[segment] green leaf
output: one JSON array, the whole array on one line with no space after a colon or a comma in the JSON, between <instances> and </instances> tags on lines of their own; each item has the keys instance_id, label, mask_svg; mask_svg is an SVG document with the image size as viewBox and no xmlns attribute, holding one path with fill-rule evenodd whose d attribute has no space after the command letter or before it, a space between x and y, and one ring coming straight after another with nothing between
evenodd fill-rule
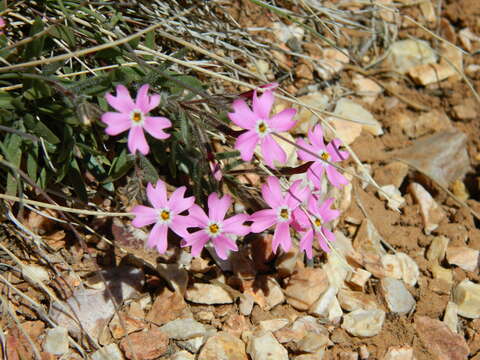
<instances>
[{"instance_id":1,"label":"green leaf","mask_svg":"<svg viewBox=\"0 0 480 360\"><path fill-rule=\"evenodd\" d=\"M71 29L67 26L60 24L48 30L48 32L51 36L62 40L65 41L70 48L74 48L76 45L76 39L74 34Z\"/></svg>"},{"instance_id":2,"label":"green leaf","mask_svg":"<svg viewBox=\"0 0 480 360\"><path fill-rule=\"evenodd\" d=\"M141 168L144 172L144 179L148 182L152 183L153 184L157 182L159 178L159 175L152 163L144 156L140 156L140 159L139 164Z\"/></svg>"},{"instance_id":3,"label":"green leaf","mask_svg":"<svg viewBox=\"0 0 480 360\"><path fill-rule=\"evenodd\" d=\"M44 47L46 37L47 36L43 35L38 38L28 43L25 49L24 56L28 61L32 59L40 56ZM30 29L29 36L32 36L40 32L44 29L44 22L41 18L37 17L32 25Z\"/></svg>"},{"instance_id":4,"label":"green leaf","mask_svg":"<svg viewBox=\"0 0 480 360\"><path fill-rule=\"evenodd\" d=\"M16 168L20 168L22 153L21 149L22 139L21 137L15 134L11 134L6 137L4 149L6 160L7 158L8 162ZM18 174L15 174L15 170L11 170L8 174L7 179L6 193L10 195L16 195L18 186Z\"/></svg>"},{"instance_id":5,"label":"green leaf","mask_svg":"<svg viewBox=\"0 0 480 360\"><path fill-rule=\"evenodd\" d=\"M43 138L50 143L54 145L58 144L60 143L60 139L41 121L37 119L36 119L32 125L30 129L31 132L39 137Z\"/></svg>"},{"instance_id":6,"label":"green leaf","mask_svg":"<svg viewBox=\"0 0 480 360\"><path fill-rule=\"evenodd\" d=\"M37 143L32 143L29 150L27 154L27 173L31 179L35 182L37 182L37 173L39 165L38 164L39 147Z\"/></svg>"},{"instance_id":7,"label":"green leaf","mask_svg":"<svg viewBox=\"0 0 480 360\"><path fill-rule=\"evenodd\" d=\"M113 182L127 174L133 166L134 162L131 158L126 149L124 149L117 158L114 159L107 178L102 181L103 185L110 182Z\"/></svg>"},{"instance_id":8,"label":"green leaf","mask_svg":"<svg viewBox=\"0 0 480 360\"><path fill-rule=\"evenodd\" d=\"M215 154L215 158L218 160L233 158L239 157L240 156L240 152L237 150L233 150L235 151L229 151Z\"/></svg>"}]
</instances>

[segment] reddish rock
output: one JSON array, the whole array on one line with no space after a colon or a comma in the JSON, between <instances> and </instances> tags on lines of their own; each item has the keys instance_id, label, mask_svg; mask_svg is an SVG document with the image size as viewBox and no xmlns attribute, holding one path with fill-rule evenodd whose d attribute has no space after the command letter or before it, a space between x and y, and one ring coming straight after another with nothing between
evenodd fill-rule
<instances>
[{"instance_id":1,"label":"reddish rock","mask_svg":"<svg viewBox=\"0 0 480 360\"><path fill-rule=\"evenodd\" d=\"M151 329L131 334L120 342L120 347L124 353L127 359L131 359L144 360L152 360L157 358L164 354L167 350L169 341L168 336L156 327ZM132 350L135 354L135 357L132 352Z\"/></svg>"},{"instance_id":2,"label":"reddish rock","mask_svg":"<svg viewBox=\"0 0 480 360\"><path fill-rule=\"evenodd\" d=\"M153 304L151 309L147 315L146 320L150 321L158 325L162 325L176 319L182 315L185 311L187 306L182 295L177 292L173 292L165 288L159 296L158 295Z\"/></svg>"},{"instance_id":3,"label":"reddish rock","mask_svg":"<svg viewBox=\"0 0 480 360\"><path fill-rule=\"evenodd\" d=\"M284 292L288 303L299 310L308 310L313 304L328 287L328 279L326 274L322 269L316 268L306 268L300 270L291 277Z\"/></svg>"},{"instance_id":4,"label":"reddish rock","mask_svg":"<svg viewBox=\"0 0 480 360\"><path fill-rule=\"evenodd\" d=\"M452 332L447 325L439 320L434 319L424 316L417 316L415 319L415 328L422 342L432 356L432 359L443 360L463 360L467 358L470 352L468 346L463 337Z\"/></svg>"}]
</instances>

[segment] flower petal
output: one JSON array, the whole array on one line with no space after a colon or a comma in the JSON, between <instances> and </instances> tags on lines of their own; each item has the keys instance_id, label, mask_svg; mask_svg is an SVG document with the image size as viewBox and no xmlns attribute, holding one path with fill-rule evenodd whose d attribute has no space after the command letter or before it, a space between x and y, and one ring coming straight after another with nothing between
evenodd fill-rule
<instances>
[{"instance_id":1,"label":"flower petal","mask_svg":"<svg viewBox=\"0 0 480 360\"><path fill-rule=\"evenodd\" d=\"M196 227L198 226L196 222L189 216L184 216L176 214L175 214L172 221L169 225L170 229L178 235L183 238L188 237L190 234L187 232L186 228Z\"/></svg>"},{"instance_id":2,"label":"flower petal","mask_svg":"<svg viewBox=\"0 0 480 360\"><path fill-rule=\"evenodd\" d=\"M108 125L105 131L108 135L113 136L117 135L127 130L131 127L131 123L130 116L124 113L107 112L101 116L101 121Z\"/></svg>"},{"instance_id":3,"label":"flower petal","mask_svg":"<svg viewBox=\"0 0 480 360\"><path fill-rule=\"evenodd\" d=\"M192 224L197 224L194 226L196 227L205 227L208 225L209 219L202 208L196 204L194 204L190 207L188 216L192 218ZM193 225L191 226L194 227Z\"/></svg>"},{"instance_id":4,"label":"flower petal","mask_svg":"<svg viewBox=\"0 0 480 360\"><path fill-rule=\"evenodd\" d=\"M147 189L147 197L150 202L156 209L160 209L168 207L166 187L164 182L160 180L158 180L155 188L153 185L149 183L148 182Z\"/></svg>"},{"instance_id":5,"label":"flower petal","mask_svg":"<svg viewBox=\"0 0 480 360\"><path fill-rule=\"evenodd\" d=\"M321 150L325 150L326 148L324 143L323 134L323 130L321 126L322 125L316 125L313 130L309 130L308 137L311 143L315 146L318 151Z\"/></svg>"},{"instance_id":6,"label":"flower petal","mask_svg":"<svg viewBox=\"0 0 480 360\"><path fill-rule=\"evenodd\" d=\"M327 151L330 155L333 162L337 162L342 161L348 159L349 155L348 151L343 151L339 150L339 146L340 147L342 143L340 139L333 139L327 146Z\"/></svg>"},{"instance_id":7,"label":"flower petal","mask_svg":"<svg viewBox=\"0 0 480 360\"><path fill-rule=\"evenodd\" d=\"M285 152L278 144L271 135L266 135L263 139L262 146L261 144L262 154L265 162L269 167L273 168L275 167L274 162L275 160L283 164L287 161L287 156Z\"/></svg>"},{"instance_id":8,"label":"flower petal","mask_svg":"<svg viewBox=\"0 0 480 360\"><path fill-rule=\"evenodd\" d=\"M262 186L262 195L267 204L272 208L276 208L280 206L284 203L284 199L282 193L281 187L278 178L274 177L275 176L271 176L267 178L267 183Z\"/></svg>"},{"instance_id":9,"label":"flower petal","mask_svg":"<svg viewBox=\"0 0 480 360\"><path fill-rule=\"evenodd\" d=\"M145 84L140 87L140 88L137 94L135 102L137 108L141 110L143 113L147 113L150 101L149 103L148 89L149 91L149 84Z\"/></svg>"},{"instance_id":10,"label":"flower petal","mask_svg":"<svg viewBox=\"0 0 480 360\"><path fill-rule=\"evenodd\" d=\"M322 162L316 162L311 165L307 171L307 176L309 180L313 183L316 189L321 189L322 185L322 179L324 174L325 168Z\"/></svg>"},{"instance_id":11,"label":"flower petal","mask_svg":"<svg viewBox=\"0 0 480 360\"><path fill-rule=\"evenodd\" d=\"M185 240L181 247L192 246L191 253L194 256L198 256L201 252L206 243L208 242L209 238L208 234L203 230L201 230L189 235L189 236L184 239Z\"/></svg>"},{"instance_id":12,"label":"flower petal","mask_svg":"<svg viewBox=\"0 0 480 360\"><path fill-rule=\"evenodd\" d=\"M317 240L321 248L327 253L331 251L330 247L328 246L328 242L334 241L335 237L333 233L329 230L323 227L322 226L321 231L322 232L316 233Z\"/></svg>"},{"instance_id":13,"label":"flower petal","mask_svg":"<svg viewBox=\"0 0 480 360\"><path fill-rule=\"evenodd\" d=\"M249 161L252 159L255 148L259 140L259 138L255 131L252 130L242 134L237 138L235 145L235 149L239 150L241 154L242 161Z\"/></svg>"},{"instance_id":14,"label":"flower petal","mask_svg":"<svg viewBox=\"0 0 480 360\"><path fill-rule=\"evenodd\" d=\"M256 91L254 91L253 100L252 102L253 112L261 118L264 119L268 119L274 102L274 98L273 91L267 90L269 91L265 91L259 98Z\"/></svg>"},{"instance_id":15,"label":"flower petal","mask_svg":"<svg viewBox=\"0 0 480 360\"><path fill-rule=\"evenodd\" d=\"M111 106L118 111L124 113L129 113L135 109L135 104L129 93L127 89L124 85L117 85L116 90L118 96L114 96L109 93L105 94L106 99L110 106Z\"/></svg>"},{"instance_id":16,"label":"flower petal","mask_svg":"<svg viewBox=\"0 0 480 360\"><path fill-rule=\"evenodd\" d=\"M136 150L139 150L143 155L147 155L149 151L149 147L144 134L143 130L141 126L133 126L130 130L128 137L128 145L129 151L133 154L135 154Z\"/></svg>"},{"instance_id":17,"label":"flower petal","mask_svg":"<svg viewBox=\"0 0 480 360\"><path fill-rule=\"evenodd\" d=\"M279 246L280 244L285 253L289 251L291 247L291 238L289 228L289 223L287 222L280 222L282 223L278 223L275 229L272 242L272 247L273 253L276 253Z\"/></svg>"},{"instance_id":18,"label":"flower petal","mask_svg":"<svg viewBox=\"0 0 480 360\"><path fill-rule=\"evenodd\" d=\"M236 99L232 105L234 112L226 114L230 120L236 125L244 129L254 129L256 123L259 117L251 111L251 110L243 99Z\"/></svg>"},{"instance_id":19,"label":"flower petal","mask_svg":"<svg viewBox=\"0 0 480 360\"><path fill-rule=\"evenodd\" d=\"M148 238L147 246L154 248L153 247L157 248L158 252L162 255L167 250L168 244L167 236L168 230L168 226L164 224L156 223L152 229Z\"/></svg>"},{"instance_id":20,"label":"flower petal","mask_svg":"<svg viewBox=\"0 0 480 360\"><path fill-rule=\"evenodd\" d=\"M264 231L275 223L277 219L277 217L274 210L270 209L265 209L256 212L251 215L249 220L253 222L250 227L252 232L257 233Z\"/></svg>"},{"instance_id":21,"label":"flower petal","mask_svg":"<svg viewBox=\"0 0 480 360\"><path fill-rule=\"evenodd\" d=\"M304 161L319 161L319 159L315 156L314 155L299 148L297 148L297 153L300 159ZM317 153L316 149L311 145L306 142L302 139L298 139L296 142L298 146L299 146L315 154Z\"/></svg>"},{"instance_id":22,"label":"flower petal","mask_svg":"<svg viewBox=\"0 0 480 360\"><path fill-rule=\"evenodd\" d=\"M158 218L158 214L156 210L150 207L145 206L141 205L137 205L132 209L132 213L135 215L135 219L131 222L133 226L138 228L152 224L156 222Z\"/></svg>"},{"instance_id":23,"label":"flower petal","mask_svg":"<svg viewBox=\"0 0 480 360\"><path fill-rule=\"evenodd\" d=\"M291 185L285 198L286 198L286 202L290 209L294 209L307 199L308 196L310 192L310 189L306 186L302 186L302 180L297 180Z\"/></svg>"},{"instance_id":24,"label":"flower petal","mask_svg":"<svg viewBox=\"0 0 480 360\"><path fill-rule=\"evenodd\" d=\"M266 123L273 129L278 132L285 132L290 130L294 126L297 121L292 119L296 114L296 110L292 108L288 108L272 116Z\"/></svg>"},{"instance_id":25,"label":"flower petal","mask_svg":"<svg viewBox=\"0 0 480 360\"><path fill-rule=\"evenodd\" d=\"M208 198L209 218L214 221L218 222L223 220L232 202L232 198L228 195L224 195L221 199L216 193L211 193Z\"/></svg>"},{"instance_id":26,"label":"flower petal","mask_svg":"<svg viewBox=\"0 0 480 360\"><path fill-rule=\"evenodd\" d=\"M211 239L214 247L217 254L222 260L227 260L229 251L238 251L238 248L236 244L232 239L227 236L223 235L221 235Z\"/></svg>"},{"instance_id":27,"label":"flower petal","mask_svg":"<svg viewBox=\"0 0 480 360\"><path fill-rule=\"evenodd\" d=\"M241 236L244 236L250 233L250 226L243 225L244 222L249 220L249 216L246 214L237 214L223 221L223 231L226 233L230 233Z\"/></svg>"},{"instance_id":28,"label":"flower petal","mask_svg":"<svg viewBox=\"0 0 480 360\"><path fill-rule=\"evenodd\" d=\"M145 113L148 113L159 105L161 100L161 96L158 94L154 94L150 96L150 99L149 104L145 111Z\"/></svg>"},{"instance_id":29,"label":"flower petal","mask_svg":"<svg viewBox=\"0 0 480 360\"><path fill-rule=\"evenodd\" d=\"M169 201L168 202L170 209L175 213L180 213L184 211L189 209L194 203L195 199L193 196L185 198L184 196L186 191L186 187L185 186L181 186L175 190L171 196Z\"/></svg>"},{"instance_id":30,"label":"flower petal","mask_svg":"<svg viewBox=\"0 0 480 360\"><path fill-rule=\"evenodd\" d=\"M331 184L336 187L339 188L344 185L348 184L348 180L341 174L339 173L337 169L330 165L327 165L326 170L327 177Z\"/></svg>"},{"instance_id":31,"label":"flower petal","mask_svg":"<svg viewBox=\"0 0 480 360\"><path fill-rule=\"evenodd\" d=\"M340 215L340 211L336 210L330 208L334 201L334 198L329 198L323 202L319 207L319 208L318 212L324 223L328 223L336 218Z\"/></svg>"},{"instance_id":32,"label":"flower petal","mask_svg":"<svg viewBox=\"0 0 480 360\"><path fill-rule=\"evenodd\" d=\"M162 130L172 126L171 122L168 118L162 117L150 117L146 116L144 120L143 126L146 131L153 137L157 139L165 139L170 137L170 135Z\"/></svg>"},{"instance_id":33,"label":"flower petal","mask_svg":"<svg viewBox=\"0 0 480 360\"><path fill-rule=\"evenodd\" d=\"M313 248L312 250L313 242L313 230L308 230L304 235L300 241L300 249L306 253L308 259L311 259L313 256Z\"/></svg>"}]
</instances>

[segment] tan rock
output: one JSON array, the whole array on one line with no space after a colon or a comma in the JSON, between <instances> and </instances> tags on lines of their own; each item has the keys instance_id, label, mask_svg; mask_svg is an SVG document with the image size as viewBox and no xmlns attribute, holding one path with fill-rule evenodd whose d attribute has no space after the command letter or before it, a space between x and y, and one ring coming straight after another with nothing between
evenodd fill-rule
<instances>
[{"instance_id":1,"label":"tan rock","mask_svg":"<svg viewBox=\"0 0 480 360\"><path fill-rule=\"evenodd\" d=\"M339 72L343 69L345 64L348 64L350 60L345 50L343 52L337 49L333 48L327 48L323 50L322 57L323 58L319 61L321 65L317 67L316 70L318 74L322 79L327 80L331 79L333 75Z\"/></svg>"},{"instance_id":2,"label":"tan rock","mask_svg":"<svg viewBox=\"0 0 480 360\"><path fill-rule=\"evenodd\" d=\"M448 64L442 63L444 64L431 64L419 65L415 67L410 69L408 73L413 80L418 84L423 86L442 81L452 76L457 74L455 70Z\"/></svg>"},{"instance_id":3,"label":"tan rock","mask_svg":"<svg viewBox=\"0 0 480 360\"><path fill-rule=\"evenodd\" d=\"M447 250L447 260L450 264L458 266L464 270L473 272L477 269L479 264L480 258L480 252L465 246L449 246Z\"/></svg>"},{"instance_id":4,"label":"tan rock","mask_svg":"<svg viewBox=\"0 0 480 360\"><path fill-rule=\"evenodd\" d=\"M370 272L377 277L384 277L384 270L381 261L381 257L386 253L381 244L382 238L371 221L367 219L364 219L358 230L353 243L354 248L362 257L362 264L366 270Z\"/></svg>"},{"instance_id":5,"label":"tan rock","mask_svg":"<svg viewBox=\"0 0 480 360\"><path fill-rule=\"evenodd\" d=\"M309 313L319 317L321 319L330 321L335 322L339 320L343 314L339 304L335 295L336 295L337 290L334 286L330 286L309 309Z\"/></svg>"},{"instance_id":6,"label":"tan rock","mask_svg":"<svg viewBox=\"0 0 480 360\"><path fill-rule=\"evenodd\" d=\"M184 294L187 286L188 280L188 274L186 270L178 264L170 264L158 263L157 266L157 270L160 276L169 284L170 288L183 294Z\"/></svg>"},{"instance_id":7,"label":"tan rock","mask_svg":"<svg viewBox=\"0 0 480 360\"><path fill-rule=\"evenodd\" d=\"M454 333L441 321L424 316L416 316L414 324L417 332L423 344L434 358L440 360L461 360L466 359L469 353L469 349L463 337Z\"/></svg>"},{"instance_id":8,"label":"tan rock","mask_svg":"<svg viewBox=\"0 0 480 360\"><path fill-rule=\"evenodd\" d=\"M287 252L283 253L279 256L275 262L275 267L280 277L284 277L292 275L301 263L300 267L302 267L302 254L297 247L293 247Z\"/></svg>"},{"instance_id":9,"label":"tan rock","mask_svg":"<svg viewBox=\"0 0 480 360\"><path fill-rule=\"evenodd\" d=\"M374 178L376 182L380 185L385 185L392 184L399 189L408 173L408 165L402 162L394 161L384 166L380 166L376 171L375 169Z\"/></svg>"},{"instance_id":10,"label":"tan rock","mask_svg":"<svg viewBox=\"0 0 480 360\"><path fill-rule=\"evenodd\" d=\"M453 107L453 111L456 119L463 120L469 120L474 119L477 117L477 113L475 105L475 103L469 101L465 101L464 103L456 105Z\"/></svg>"},{"instance_id":11,"label":"tan rock","mask_svg":"<svg viewBox=\"0 0 480 360\"><path fill-rule=\"evenodd\" d=\"M297 121L294 127L289 131L296 135L307 135L308 131L316 125L319 121L318 117L313 114L308 108L309 106L319 109L314 111L324 110L328 104L329 100L328 96L322 93L317 91L300 97L298 99L299 102L308 105L301 107L296 116Z\"/></svg>"},{"instance_id":12,"label":"tan rock","mask_svg":"<svg viewBox=\"0 0 480 360\"><path fill-rule=\"evenodd\" d=\"M283 328L287 325L288 325L289 321L288 319L280 318L277 319L265 320L259 322L257 328L257 330L261 333L268 332L272 332L272 333Z\"/></svg>"},{"instance_id":13,"label":"tan rock","mask_svg":"<svg viewBox=\"0 0 480 360\"><path fill-rule=\"evenodd\" d=\"M380 86L374 81L363 76L359 74L354 74L352 81L354 85L356 90L358 93L366 103L370 104L374 103L377 97L383 90L381 86Z\"/></svg>"},{"instance_id":14,"label":"tan rock","mask_svg":"<svg viewBox=\"0 0 480 360\"><path fill-rule=\"evenodd\" d=\"M387 200L387 206L391 209L397 211L402 207L405 202L405 200L401 195L401 191L392 184L389 185L381 186L379 190L378 189L378 194L381 199Z\"/></svg>"},{"instance_id":15,"label":"tan rock","mask_svg":"<svg viewBox=\"0 0 480 360\"><path fill-rule=\"evenodd\" d=\"M445 216L445 214L441 207L440 207L426 190L420 184L416 183L411 183L409 186L409 190L417 202L420 206L422 218L424 223L424 231L427 235L437 228L439 224Z\"/></svg>"},{"instance_id":16,"label":"tan rock","mask_svg":"<svg viewBox=\"0 0 480 360\"><path fill-rule=\"evenodd\" d=\"M349 351L342 351L338 353L338 359L341 360L358 360L358 356L359 356L357 352Z\"/></svg>"},{"instance_id":17,"label":"tan rock","mask_svg":"<svg viewBox=\"0 0 480 360\"><path fill-rule=\"evenodd\" d=\"M363 291L367 282L370 278L371 277L371 273L363 269L359 268L358 268L354 270L356 271L350 273L346 280L347 284L354 290L356 290Z\"/></svg>"},{"instance_id":18,"label":"tan rock","mask_svg":"<svg viewBox=\"0 0 480 360\"><path fill-rule=\"evenodd\" d=\"M437 21L437 18L434 6L431 0L426 0L419 4L420 8L421 11L423 16L427 22L433 23ZM412 359L413 357L413 349L412 351Z\"/></svg>"},{"instance_id":19,"label":"tan rock","mask_svg":"<svg viewBox=\"0 0 480 360\"><path fill-rule=\"evenodd\" d=\"M340 305L343 310L348 311L352 311L360 309L367 310L376 309L379 307L375 300L372 296L359 291L353 291L342 289L338 292L337 297Z\"/></svg>"},{"instance_id":20,"label":"tan rock","mask_svg":"<svg viewBox=\"0 0 480 360\"><path fill-rule=\"evenodd\" d=\"M480 318L480 285L472 282L472 281L465 279L459 284L457 286L454 291L454 301L458 307L458 314L464 317L473 319Z\"/></svg>"},{"instance_id":21,"label":"tan rock","mask_svg":"<svg viewBox=\"0 0 480 360\"><path fill-rule=\"evenodd\" d=\"M258 276L256 281L251 283L245 290L244 294L249 295L253 298L254 302L258 304L262 309L267 311L284 302L285 298L284 294L280 286L276 280L272 277L268 276Z\"/></svg>"},{"instance_id":22,"label":"tan rock","mask_svg":"<svg viewBox=\"0 0 480 360\"><path fill-rule=\"evenodd\" d=\"M408 314L412 310L415 305L415 301L413 297L404 285L403 281L392 278L386 278L381 279L380 284L381 290L383 294L388 307L390 311L398 314L403 315Z\"/></svg>"},{"instance_id":23,"label":"tan rock","mask_svg":"<svg viewBox=\"0 0 480 360\"><path fill-rule=\"evenodd\" d=\"M385 313L383 310L375 309L367 310L359 309L355 310L344 316L342 326L343 330L344 329L353 336L370 337L374 336L380 333L385 319Z\"/></svg>"},{"instance_id":24,"label":"tan rock","mask_svg":"<svg viewBox=\"0 0 480 360\"><path fill-rule=\"evenodd\" d=\"M391 69L401 73L405 73L413 67L418 65L436 63L437 57L434 51L426 41L409 39L407 40L401 40L394 43L390 49L391 51L386 60Z\"/></svg>"},{"instance_id":25,"label":"tan rock","mask_svg":"<svg viewBox=\"0 0 480 360\"><path fill-rule=\"evenodd\" d=\"M403 275L402 266L400 260L396 255L390 254L386 254L382 256L381 261L384 271L384 275L387 277L398 279L402 279Z\"/></svg>"},{"instance_id":26,"label":"tan rock","mask_svg":"<svg viewBox=\"0 0 480 360\"><path fill-rule=\"evenodd\" d=\"M314 353L330 344L329 336L325 334L307 333L297 344L298 350L309 353Z\"/></svg>"},{"instance_id":27,"label":"tan rock","mask_svg":"<svg viewBox=\"0 0 480 360\"><path fill-rule=\"evenodd\" d=\"M449 328L452 332L457 333L458 333L458 306L453 302L448 302L447 306L445 310L443 321Z\"/></svg>"},{"instance_id":28,"label":"tan rock","mask_svg":"<svg viewBox=\"0 0 480 360\"><path fill-rule=\"evenodd\" d=\"M123 360L124 358L117 344L113 343L108 345L107 345L94 352L91 356L92 360Z\"/></svg>"},{"instance_id":29,"label":"tan rock","mask_svg":"<svg viewBox=\"0 0 480 360\"><path fill-rule=\"evenodd\" d=\"M420 114L420 116L416 115L408 115L400 112L398 122L404 133L410 137L415 138L434 132L442 130L450 129L452 128L452 124L445 112L438 110L432 110L432 111Z\"/></svg>"},{"instance_id":30,"label":"tan rock","mask_svg":"<svg viewBox=\"0 0 480 360\"><path fill-rule=\"evenodd\" d=\"M443 236L438 236L434 237L430 245L426 256L429 261L435 261L439 263L443 260L446 254L446 251L448 246L449 240L447 237Z\"/></svg>"},{"instance_id":31,"label":"tan rock","mask_svg":"<svg viewBox=\"0 0 480 360\"><path fill-rule=\"evenodd\" d=\"M402 270L402 279L407 285L411 286L415 286L420 276L420 272L419 268L417 264L411 257L406 254L398 251L395 255L399 258Z\"/></svg>"},{"instance_id":32,"label":"tan rock","mask_svg":"<svg viewBox=\"0 0 480 360\"><path fill-rule=\"evenodd\" d=\"M184 300L182 295L177 292L172 292L165 288L156 298L151 308L146 317L146 320L154 323L160 326L179 317L184 317L181 315L186 314L187 305Z\"/></svg>"},{"instance_id":33,"label":"tan rock","mask_svg":"<svg viewBox=\"0 0 480 360\"><path fill-rule=\"evenodd\" d=\"M458 179L453 182L452 187L452 192L456 197L462 201L466 201L469 199L470 195L464 183L459 179Z\"/></svg>"},{"instance_id":34,"label":"tan rock","mask_svg":"<svg viewBox=\"0 0 480 360\"><path fill-rule=\"evenodd\" d=\"M383 358L383 360L415 360L413 348L409 346L394 346L389 348L387 352Z\"/></svg>"},{"instance_id":35,"label":"tan rock","mask_svg":"<svg viewBox=\"0 0 480 360\"><path fill-rule=\"evenodd\" d=\"M213 304L224 304L233 303L233 298L228 292L218 285L202 283L196 283L189 287L185 293L185 299L191 302L195 303L212 305Z\"/></svg>"},{"instance_id":36,"label":"tan rock","mask_svg":"<svg viewBox=\"0 0 480 360\"><path fill-rule=\"evenodd\" d=\"M227 332L220 332L209 338L201 349L200 353L198 356L198 360L220 360L224 359L235 360L248 360L248 358L245 349L245 344L241 340Z\"/></svg>"},{"instance_id":37,"label":"tan rock","mask_svg":"<svg viewBox=\"0 0 480 360\"><path fill-rule=\"evenodd\" d=\"M139 332L133 333L123 339L120 343L120 347L124 353L127 359L152 360L157 358L164 354L167 350L169 341L168 336L156 327L151 328L151 329Z\"/></svg>"},{"instance_id":38,"label":"tan rock","mask_svg":"<svg viewBox=\"0 0 480 360\"><path fill-rule=\"evenodd\" d=\"M300 270L291 277L284 292L288 303L299 310L308 310L319 297L322 293L326 291L328 286L328 279L324 270L316 268L306 268Z\"/></svg>"},{"instance_id":39,"label":"tan rock","mask_svg":"<svg viewBox=\"0 0 480 360\"><path fill-rule=\"evenodd\" d=\"M286 349L280 344L270 332L263 334L265 335L252 337L248 344L247 351L253 360L288 360L288 353Z\"/></svg>"},{"instance_id":40,"label":"tan rock","mask_svg":"<svg viewBox=\"0 0 480 360\"><path fill-rule=\"evenodd\" d=\"M453 284L453 275L451 270L449 269L445 269L436 263L432 265L431 264L430 269L435 279L440 279L444 281L448 284Z\"/></svg>"}]
</instances>

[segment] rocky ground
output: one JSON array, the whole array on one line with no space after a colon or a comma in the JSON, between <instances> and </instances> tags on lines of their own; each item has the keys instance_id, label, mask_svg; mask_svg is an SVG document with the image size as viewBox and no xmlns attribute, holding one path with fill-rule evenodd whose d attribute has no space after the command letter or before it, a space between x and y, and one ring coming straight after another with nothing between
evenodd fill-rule
<instances>
[{"instance_id":1,"label":"rocky ground","mask_svg":"<svg viewBox=\"0 0 480 360\"><path fill-rule=\"evenodd\" d=\"M90 226L115 242L115 248L99 236L87 235L89 250L103 270L107 286L95 272L90 259L69 234L56 223L31 212L23 224L43 237L53 250L49 257L50 267L21 248L11 248L23 264L21 273L4 271L1 296L10 300L3 312L15 315L1 318L3 353L8 359L78 359L88 350L92 359L248 360L396 359L480 359L480 286L479 263L480 235L480 195L478 167L480 163L480 98L475 89L480 88L480 2L473 0L427 1L420 2L383 0L370 12L354 17L365 29L339 28L323 32L355 56L348 57L340 50L330 47L300 25L273 11L248 1L225 1L216 11L247 34L272 47L242 52L233 47L216 51L269 82L275 80L301 104L313 106L360 159L362 167L351 158L345 167L365 180L351 176L351 184L333 194L343 215L335 228L335 251L325 255L317 248L314 264L306 264L297 249L273 256L270 233L246 238L240 251L224 262L207 250L201 258L194 258L186 251L172 248L164 257L143 248L144 232L134 229L126 219L94 219ZM297 103L300 113L293 135L303 135L319 118ZM359 2L325 1L322 8L341 9L346 14L368 8ZM285 11L316 13L315 0L285 5ZM217 79L217 89L236 91L249 90L240 84ZM258 174L243 175L245 184L260 185ZM290 148L290 166L299 164ZM116 315L112 295L121 306ZM366 181L369 173L378 186ZM279 99L278 107L286 106L286 100ZM129 206L129 199L119 199Z\"/></svg>"}]
</instances>

